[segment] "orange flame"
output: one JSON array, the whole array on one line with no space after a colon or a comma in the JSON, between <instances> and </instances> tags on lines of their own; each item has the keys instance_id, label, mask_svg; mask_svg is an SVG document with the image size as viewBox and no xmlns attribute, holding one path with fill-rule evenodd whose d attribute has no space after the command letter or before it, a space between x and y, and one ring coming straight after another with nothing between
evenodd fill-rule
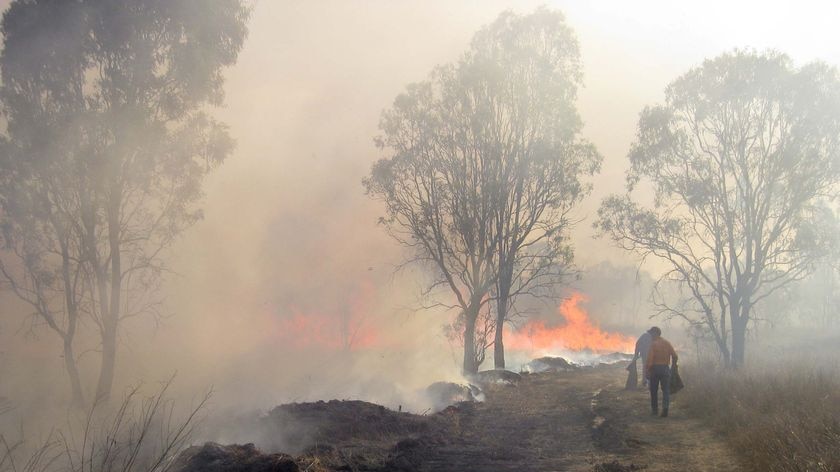
<instances>
[{"instance_id":1,"label":"orange flame","mask_svg":"<svg viewBox=\"0 0 840 472\"><path fill-rule=\"evenodd\" d=\"M587 300L586 296L575 291L570 297L564 300L558 308L558 313L566 320L564 325L549 327L541 320L530 321L515 331L509 331L505 333L505 346L513 350L532 351L552 351L565 350L578 351L586 349L598 352L632 352L635 344L634 338L618 333L603 332L598 325L589 319L589 314L579 305Z\"/></svg>"},{"instance_id":2,"label":"orange flame","mask_svg":"<svg viewBox=\"0 0 840 472\"><path fill-rule=\"evenodd\" d=\"M325 310L311 309L307 310L294 306L288 307L291 315L277 320L271 328L274 332L274 340L289 348L296 350L315 349L329 351L345 350L354 351L372 348L379 344L379 336L370 317L374 296L373 284L365 281L344 302Z\"/></svg>"}]
</instances>

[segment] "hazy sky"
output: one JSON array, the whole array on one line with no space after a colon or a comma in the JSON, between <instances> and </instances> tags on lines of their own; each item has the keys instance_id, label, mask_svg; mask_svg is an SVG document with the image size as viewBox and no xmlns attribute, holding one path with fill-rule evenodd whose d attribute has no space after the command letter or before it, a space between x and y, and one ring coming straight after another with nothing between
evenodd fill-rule
<instances>
[{"instance_id":1,"label":"hazy sky","mask_svg":"<svg viewBox=\"0 0 840 472\"><path fill-rule=\"evenodd\" d=\"M217 309L241 311L239 328L212 322L202 328L206 346L218 346L220 336L236 343L250 339L255 322L248 312L259 301L278 317L288 316L289 304L319 310L337 310L362 283L372 284L381 316L389 319L400 304L410 304L418 287L391 278L392 265L399 261L400 249L374 224L381 208L364 196L360 182L379 153L372 144L381 111L410 83L424 79L433 66L458 59L476 30L495 19L505 9L526 13L543 4L561 9L578 36L585 70L585 88L580 92L579 108L585 123L584 133L605 156L603 172L594 179L594 192L577 214L584 220L575 231L578 261L584 266L606 259L632 261L603 241L592 240L591 222L601 197L622 189L626 155L641 108L661 100L666 84L704 59L735 47L774 48L787 52L799 63L817 58L840 64L840 34L834 26L840 7L803 2L554 1L365 1L309 1L287 2L261 0L255 6L249 38L236 66L228 72L227 107L220 112L239 142L238 152L207 182L206 220L184 236L178 268L184 277L171 286L177 290L175 310L191 323L196 314ZM437 331L439 321L426 322Z\"/></svg>"},{"instance_id":2,"label":"hazy sky","mask_svg":"<svg viewBox=\"0 0 840 472\"><path fill-rule=\"evenodd\" d=\"M840 6L815 2L533 1L263 1L256 2L248 40L237 65L228 72L227 107L218 113L229 124L238 142L237 152L207 181L206 220L183 237L182 257L187 269L205 274L189 276L189 284L226 282L246 288L272 280L289 281L276 289L294 295L299 287L370 275L366 268L392 263L400 250L374 225L381 208L364 196L360 182L380 153L372 144L381 111L411 82L424 79L434 65L458 59L475 31L506 9L526 13L543 4L561 9L578 35L585 71L585 88L580 92L579 109L585 122L584 135L594 142L605 158L602 172L593 180L594 192L577 213L582 220L575 232L578 261L585 266L604 259L631 260L604 241L592 240L591 223L601 197L622 189L627 151L634 134L638 112L646 105L660 101L666 84L704 59L736 47L775 48L790 54L798 64L817 58L840 65L840 34L832 22L840 16Z\"/></svg>"},{"instance_id":3,"label":"hazy sky","mask_svg":"<svg viewBox=\"0 0 840 472\"><path fill-rule=\"evenodd\" d=\"M230 124L240 149L208 184L207 221L188 237L210 234L233 221L246 227L239 234L249 237L243 243L259 252L265 244L279 254L286 248L298 248L287 255L312 261L295 236L298 229L314 230L327 240L340 231L347 243L325 248L322 240L303 245L341 259L345 252L374 257L369 264L359 257L361 266L373 265L385 240L370 232L379 209L363 197L359 182L379 154L372 144L380 113L409 82L423 80L434 65L455 60L465 50L473 33L506 9L527 13L542 4L561 9L578 35L585 69L585 88L580 92L579 108L585 122L584 134L596 144L605 157L603 172L594 181L595 191L579 213L580 218L592 217L600 197L622 186L626 152L632 139L639 110L660 100L666 84L704 59L736 47L775 48L790 54L798 64L816 58L840 64L840 36L833 22L840 17L840 6L815 2L533 1L365 1L257 1L249 38L238 64L228 75L228 107L219 114ZM612 257L622 257L605 243L591 241L591 218L580 224L576 236L580 263L595 263L607 253ZM253 240L251 236L262 231L263 237Z\"/></svg>"},{"instance_id":4,"label":"hazy sky","mask_svg":"<svg viewBox=\"0 0 840 472\"><path fill-rule=\"evenodd\" d=\"M457 1L292 1L260 0L255 3L249 36L236 66L227 71L226 106L217 113L239 143L236 152L206 181L205 220L185 233L174 251L172 266L178 274L166 283L169 319L148 338L137 335L151 332L142 326L130 327L126 350L121 359L132 366L125 378L164 377L164 371L178 369L193 382L217 383L223 375L273 377L280 386L288 364L313 365L282 334L284 321L299 316L365 316L368 324L383 324L377 342L386 347L396 335L405 340L388 361L383 354L383 370L398 370L407 358L417 361L408 368L434 370L442 357L451 361L448 373L457 372L457 360L439 335L443 319L406 313L419 287L410 276L394 277L392 266L400 260L401 250L375 223L382 209L364 195L361 180L381 153L372 145L380 114L409 83L422 80L435 65L456 60L466 49L473 34L507 8L524 14L543 4L562 10L579 38L585 76L578 107L586 125L583 132L605 157L602 173L593 180L594 192L577 213L582 220L574 234L578 262L585 267L605 259L633 262L603 241L593 241L591 223L601 197L622 190L626 156L641 108L661 100L665 85L704 59L736 47L773 48L789 53L798 65L817 58L840 65L840 4L832 2L698 1L509 1L487 0ZM267 392L265 402L283 399L283 393ZM306 376L293 368L298 383Z\"/></svg>"}]
</instances>

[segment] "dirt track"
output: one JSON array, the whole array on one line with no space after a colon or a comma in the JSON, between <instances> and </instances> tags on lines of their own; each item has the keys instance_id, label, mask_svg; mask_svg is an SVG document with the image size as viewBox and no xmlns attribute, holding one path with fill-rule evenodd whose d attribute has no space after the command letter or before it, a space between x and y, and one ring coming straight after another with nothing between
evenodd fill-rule
<instances>
[{"instance_id":1,"label":"dirt track","mask_svg":"<svg viewBox=\"0 0 840 472\"><path fill-rule=\"evenodd\" d=\"M277 444L262 444L262 451L293 453L299 470L311 472L354 471L444 472L497 471L538 472L558 471L623 472L631 471L728 472L741 470L731 450L701 422L686 415L679 394L673 398L670 418L650 417L648 392L642 390L624 391L626 373L622 364L557 373L526 374L517 385L493 384L485 387L486 401L479 403L460 403L434 415L425 416L393 411L378 405L357 401L335 401L283 405L261 420L261 437L275 439Z\"/></svg>"},{"instance_id":2,"label":"dirt track","mask_svg":"<svg viewBox=\"0 0 840 472\"><path fill-rule=\"evenodd\" d=\"M679 395L674 396L670 418L649 417L648 394L644 391L623 391L626 373L620 365L565 373L527 374L518 386L495 385L487 393L487 401L458 411L447 440L423 451L418 466L422 471L618 471L633 470L660 471L740 471L731 450L698 421L687 417L681 407Z\"/></svg>"}]
</instances>

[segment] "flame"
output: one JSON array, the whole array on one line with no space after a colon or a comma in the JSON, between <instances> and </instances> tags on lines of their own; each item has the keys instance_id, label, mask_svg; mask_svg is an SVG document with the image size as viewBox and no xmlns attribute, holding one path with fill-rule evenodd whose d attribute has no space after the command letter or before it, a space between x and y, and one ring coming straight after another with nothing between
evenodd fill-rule
<instances>
[{"instance_id":1,"label":"flame","mask_svg":"<svg viewBox=\"0 0 840 472\"><path fill-rule=\"evenodd\" d=\"M275 315L271 328L273 341L293 350L302 350L315 349L323 351L357 351L371 348L379 345L379 335L370 317L374 296L373 284L364 282L342 303L329 303L329 307L319 307L306 309L296 306L291 306L284 310L284 315ZM322 301L320 305L328 304Z\"/></svg>"},{"instance_id":2,"label":"flame","mask_svg":"<svg viewBox=\"0 0 840 472\"><path fill-rule=\"evenodd\" d=\"M505 334L505 346L513 350L549 352L567 350L575 351L588 350L599 352L632 352L635 344L634 338L618 333L603 332L598 325L590 319L588 313L579 305L589 299L583 294L575 291L571 296L564 300L558 308L558 313L566 320L564 325L548 327L543 320L534 320L530 321L515 331L508 330Z\"/></svg>"}]
</instances>

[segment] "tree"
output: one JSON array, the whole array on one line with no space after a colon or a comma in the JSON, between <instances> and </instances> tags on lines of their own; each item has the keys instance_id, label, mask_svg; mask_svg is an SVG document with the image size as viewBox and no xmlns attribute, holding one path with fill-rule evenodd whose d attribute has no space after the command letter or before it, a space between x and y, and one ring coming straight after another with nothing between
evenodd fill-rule
<instances>
[{"instance_id":1,"label":"tree","mask_svg":"<svg viewBox=\"0 0 840 472\"><path fill-rule=\"evenodd\" d=\"M440 286L446 286L455 298L455 304L464 320L464 349L463 370L466 375L477 372L475 345L476 322L482 307L489 302L488 294L495 280L494 243L491 202L492 182L489 168L492 163L477 147L476 130L470 123L471 103L458 94L463 78L455 66L449 65L435 69L429 81L409 86L407 92L396 98L393 108L383 113L380 127L384 134L377 140L379 147L393 152L392 157L379 160L364 181L368 194L385 203L387 215L379 220L397 241L414 250L414 256L410 262L428 263L438 275L430 285L429 292Z\"/></svg>"},{"instance_id":2,"label":"tree","mask_svg":"<svg viewBox=\"0 0 840 472\"><path fill-rule=\"evenodd\" d=\"M204 110L223 101L221 69L234 63L245 38L248 11L239 0L196 2L190 0L154 1L81 0L73 2L15 1L3 16L2 84L0 102L7 121L3 145L0 195L6 251L3 274L17 294L34 306L36 314L72 344L72 332L82 312L97 326L102 352L96 398L108 399L115 374L119 325L127 317L154 311L159 301L156 290L164 268L162 253L183 231L202 217L195 205L201 194L200 184L205 174L229 155L233 146L225 126L209 117ZM66 318L66 327L52 320ZM74 359L65 357L70 372Z\"/></svg>"},{"instance_id":3,"label":"tree","mask_svg":"<svg viewBox=\"0 0 840 472\"><path fill-rule=\"evenodd\" d=\"M629 154L628 195L608 197L601 206L596 227L623 249L664 261L669 268L660 281L678 281L688 296L674 303L659 299L661 312L704 325L713 336L726 362L736 367L744 363L746 334L756 304L809 273L837 233L835 227L819 216L826 210L822 200L835 196L840 168L840 79L836 70L818 62L795 69L787 56L773 52L763 53L735 51L705 62L667 86L665 105L646 108L640 116L637 138ZM631 197L640 184L650 184L654 195L652 207L644 207Z\"/></svg>"},{"instance_id":4,"label":"tree","mask_svg":"<svg viewBox=\"0 0 840 472\"><path fill-rule=\"evenodd\" d=\"M586 187L578 180L581 175L596 172L600 159L593 147L577 138L581 125L573 103L581 75L576 41L560 13L541 8L527 17L506 13L475 35L471 47L457 63L436 68L427 82L411 85L383 115L378 145L393 156L376 162L365 184L369 194L385 203L388 216L382 220L394 238L415 250L416 261L431 262L438 275L429 290L444 285L453 293L460 313L457 324L464 327L464 372L475 372L483 359L484 342L476 346L476 336L486 336L488 326L495 327L496 366L504 366L502 331L513 299L519 294L534 293L559 281L571 262L571 252L566 241L569 208L585 194ZM497 306L496 322L475 325L480 313L489 303Z\"/></svg>"},{"instance_id":5,"label":"tree","mask_svg":"<svg viewBox=\"0 0 840 472\"><path fill-rule=\"evenodd\" d=\"M581 182L581 176L597 173L601 159L594 147L579 137L582 125L575 106L577 89L582 77L577 40L561 13L540 9L527 17L504 12L493 24L479 32L473 40L470 60L463 66L474 80L464 91L475 105L476 125L481 126L480 147L494 163L493 213L497 270L495 293L496 318L493 342L495 368L505 369L503 333L517 296L550 294L570 271L574 254L568 240L571 210L588 193L589 187Z\"/></svg>"}]
</instances>

